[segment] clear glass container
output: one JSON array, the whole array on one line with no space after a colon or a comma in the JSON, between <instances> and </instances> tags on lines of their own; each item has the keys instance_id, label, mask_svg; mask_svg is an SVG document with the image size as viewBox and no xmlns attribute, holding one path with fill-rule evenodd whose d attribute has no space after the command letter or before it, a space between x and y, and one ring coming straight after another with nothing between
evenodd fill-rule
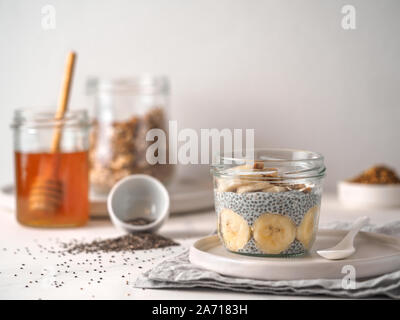
<instances>
[{"instance_id":1,"label":"clear glass container","mask_svg":"<svg viewBox=\"0 0 400 320\"><path fill-rule=\"evenodd\" d=\"M21 224L39 227L69 227L85 225L89 217L88 182L88 149L89 145L88 140L89 124L87 112L83 110L68 111L62 120L54 120L55 112L39 111L25 109L15 110L12 126L14 133L15 174L17 219ZM57 130L61 130L60 147L55 151L51 149L54 135Z\"/></svg>"},{"instance_id":2,"label":"clear glass container","mask_svg":"<svg viewBox=\"0 0 400 320\"><path fill-rule=\"evenodd\" d=\"M88 81L88 94L93 97L94 113L93 125L90 140L90 182L93 191L98 194L107 194L114 184L128 175L141 173L151 175L165 183L169 182L173 174L173 166L165 163L150 164L146 159L146 150L154 141L146 141L146 133L152 129L162 129L166 135L166 145L162 146L168 158L167 113L168 109L169 87L167 78L155 76L140 76L142 77L112 80L93 79Z\"/></svg>"},{"instance_id":3,"label":"clear glass container","mask_svg":"<svg viewBox=\"0 0 400 320\"><path fill-rule=\"evenodd\" d=\"M211 170L213 174L215 203L215 209L217 214L218 234L225 248L231 252L254 256L285 257L304 255L313 245L318 227L319 215L322 191L322 182L325 172L324 160L321 154L314 152L297 150L277 149L262 149L251 152L255 156L245 158L240 156L224 155L217 156Z\"/></svg>"}]
</instances>

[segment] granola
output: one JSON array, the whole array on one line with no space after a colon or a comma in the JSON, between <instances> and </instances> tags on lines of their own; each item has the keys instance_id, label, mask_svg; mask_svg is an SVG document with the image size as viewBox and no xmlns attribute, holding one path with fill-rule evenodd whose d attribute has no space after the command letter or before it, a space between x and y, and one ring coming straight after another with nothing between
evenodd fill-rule
<instances>
[{"instance_id":1,"label":"granola","mask_svg":"<svg viewBox=\"0 0 400 320\"><path fill-rule=\"evenodd\" d=\"M171 178L173 171L173 166L168 164L159 164L151 165L146 160L146 151L151 142L145 141L148 130L156 128L163 129L166 133L165 126L165 117L163 109L158 107L150 110L143 115L135 115L125 121L103 122L96 121L93 125L93 129L91 133L89 158L90 164L90 180L93 190L98 193L107 193L117 181L129 175L138 173L151 175L163 182L167 182Z\"/></svg>"}]
</instances>

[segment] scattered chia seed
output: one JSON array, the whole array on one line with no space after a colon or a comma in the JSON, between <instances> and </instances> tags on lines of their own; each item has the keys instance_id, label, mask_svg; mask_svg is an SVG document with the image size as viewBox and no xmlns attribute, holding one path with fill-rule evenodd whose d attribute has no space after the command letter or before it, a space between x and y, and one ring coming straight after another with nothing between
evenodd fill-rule
<instances>
[{"instance_id":1,"label":"scattered chia seed","mask_svg":"<svg viewBox=\"0 0 400 320\"><path fill-rule=\"evenodd\" d=\"M9 255L17 254L29 259L17 264L14 273L9 274L16 282L25 273L31 275L22 286L27 292L41 283L40 279L51 280L49 284L54 290L65 290L65 285L70 282L79 284L76 290L85 290L102 285L107 279L107 268L115 266L133 266L137 271L145 269L145 264L161 257L165 257L165 253L174 251L178 244L169 239L153 233L139 233L131 235L125 235L117 238L99 239L94 241L82 239L72 239L65 242L58 238L53 238L51 245L44 245L35 240L34 248L23 247L22 249L0 248L0 252ZM42 256L37 256L38 260L52 259L52 268L42 268L40 272L32 272L31 268L38 265L30 259L37 259L33 256L38 254ZM131 272L120 273L122 284L130 285ZM146 258L147 253L154 253L157 257ZM142 260L137 255L139 254L144 255ZM1 269L0 277L5 273ZM85 256L86 253L95 254ZM60 281L60 277L66 281ZM150 250L160 248L159 250Z\"/></svg>"},{"instance_id":2,"label":"scattered chia seed","mask_svg":"<svg viewBox=\"0 0 400 320\"><path fill-rule=\"evenodd\" d=\"M87 243L80 243L76 241L68 243L63 243L62 246L67 252L72 254L81 253L117 252L162 248L179 245L172 240L154 233L138 233L136 234L130 234L115 238L101 240L97 240Z\"/></svg>"},{"instance_id":3,"label":"scattered chia seed","mask_svg":"<svg viewBox=\"0 0 400 320\"><path fill-rule=\"evenodd\" d=\"M155 220L151 220L147 218L134 218L136 219L131 219L123 222L133 225L140 226L149 224L153 222Z\"/></svg>"}]
</instances>

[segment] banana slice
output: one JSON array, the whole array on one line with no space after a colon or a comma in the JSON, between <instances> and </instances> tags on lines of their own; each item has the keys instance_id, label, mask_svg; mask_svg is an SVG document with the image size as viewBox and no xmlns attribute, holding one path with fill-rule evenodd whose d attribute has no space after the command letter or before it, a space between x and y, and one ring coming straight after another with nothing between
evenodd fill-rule
<instances>
[{"instance_id":1,"label":"banana slice","mask_svg":"<svg viewBox=\"0 0 400 320\"><path fill-rule=\"evenodd\" d=\"M238 178L245 180L264 180L269 177L278 177L278 170L275 168L265 168L263 162L257 162L257 161L252 164L247 164L230 168L225 171L228 173L234 175Z\"/></svg>"},{"instance_id":2,"label":"banana slice","mask_svg":"<svg viewBox=\"0 0 400 320\"><path fill-rule=\"evenodd\" d=\"M263 191L267 192L276 193L288 191L285 187L279 186L271 186L271 187L264 190Z\"/></svg>"},{"instance_id":3,"label":"banana slice","mask_svg":"<svg viewBox=\"0 0 400 320\"><path fill-rule=\"evenodd\" d=\"M228 169L227 171L232 172L250 171L254 169L257 170L262 170L264 167L264 163L255 161L254 163L248 163L244 165L236 166Z\"/></svg>"},{"instance_id":4,"label":"banana slice","mask_svg":"<svg viewBox=\"0 0 400 320\"><path fill-rule=\"evenodd\" d=\"M318 210L318 206L315 206L309 210L304 216L302 221L297 229L297 232L296 237L303 245L308 250L311 243L314 235L314 229L316 221L316 217Z\"/></svg>"},{"instance_id":5,"label":"banana slice","mask_svg":"<svg viewBox=\"0 0 400 320\"><path fill-rule=\"evenodd\" d=\"M236 191L237 191L238 194L250 192L260 191L264 189L272 187L269 183L265 182L259 182L257 183L253 183L246 185L238 187Z\"/></svg>"},{"instance_id":6,"label":"banana slice","mask_svg":"<svg viewBox=\"0 0 400 320\"><path fill-rule=\"evenodd\" d=\"M253 229L253 236L259 249L267 254L278 254L287 249L295 239L296 235L296 225L289 217L277 214L268 213L264 213L255 221Z\"/></svg>"},{"instance_id":7,"label":"banana slice","mask_svg":"<svg viewBox=\"0 0 400 320\"><path fill-rule=\"evenodd\" d=\"M221 178L216 181L218 181L217 184L218 185L217 190L220 192L234 192L238 189L237 188L248 185L248 183L244 182L239 179L221 179Z\"/></svg>"},{"instance_id":8,"label":"banana slice","mask_svg":"<svg viewBox=\"0 0 400 320\"><path fill-rule=\"evenodd\" d=\"M237 251L245 246L249 240L251 236L251 230L245 219L238 214L233 211L229 209L224 209L220 212L220 216L219 228L226 248L233 251Z\"/></svg>"}]
</instances>

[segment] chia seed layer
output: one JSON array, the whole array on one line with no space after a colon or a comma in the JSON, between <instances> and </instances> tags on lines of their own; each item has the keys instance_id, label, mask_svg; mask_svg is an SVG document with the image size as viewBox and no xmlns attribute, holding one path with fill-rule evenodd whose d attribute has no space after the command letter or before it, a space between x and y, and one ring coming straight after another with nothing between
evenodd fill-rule
<instances>
[{"instance_id":1,"label":"chia seed layer","mask_svg":"<svg viewBox=\"0 0 400 320\"><path fill-rule=\"evenodd\" d=\"M233 211L243 217L247 222L250 227L252 227L257 218L265 212L283 215L289 217L298 227L302 221L304 216L309 210L315 206L319 206L321 201L321 193L313 189L307 193L295 190L277 193L269 192L253 192L240 194L232 192L224 192L214 191L215 207L217 215L225 208ZM306 250L299 241L295 239L288 248L279 255L295 255L304 254ZM240 253L262 255L264 254L258 248L252 237L247 244L243 248L239 250Z\"/></svg>"}]
</instances>

